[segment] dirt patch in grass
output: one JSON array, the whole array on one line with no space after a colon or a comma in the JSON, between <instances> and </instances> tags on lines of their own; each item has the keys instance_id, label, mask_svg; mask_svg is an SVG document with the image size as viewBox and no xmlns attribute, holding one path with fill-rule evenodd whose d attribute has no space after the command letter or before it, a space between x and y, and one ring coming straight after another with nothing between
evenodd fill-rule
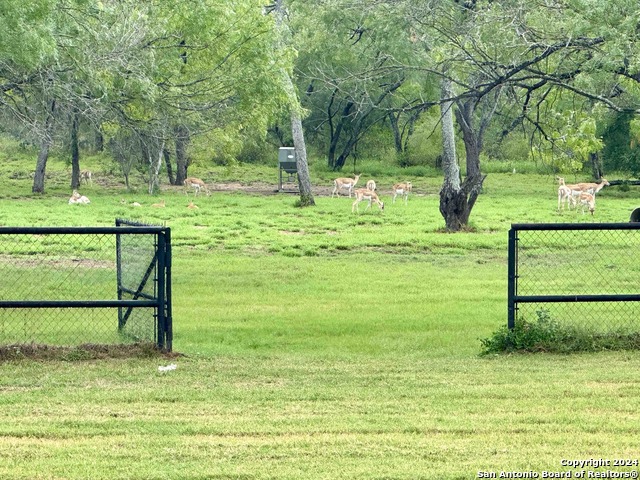
<instances>
[{"instance_id":1,"label":"dirt patch in grass","mask_svg":"<svg viewBox=\"0 0 640 480\"><path fill-rule=\"evenodd\" d=\"M210 192L232 192L236 191L241 192L258 195L273 195L281 193L288 194L299 195L298 184L287 184L283 185L283 191L279 193L277 184L262 182L241 183L241 182L220 182L216 183L207 183ZM312 186L312 193L316 196L321 196L330 195L332 190L330 187L318 186ZM185 187L179 186L163 186L162 189L173 190L179 190L183 191Z\"/></svg>"},{"instance_id":2,"label":"dirt patch in grass","mask_svg":"<svg viewBox=\"0 0 640 480\"><path fill-rule=\"evenodd\" d=\"M121 358L172 358L181 357L180 353L161 351L154 343L136 343L124 345L84 344L73 346L57 346L42 344L19 344L0 346L0 362L26 359L37 360L53 360L74 361Z\"/></svg>"},{"instance_id":3,"label":"dirt patch in grass","mask_svg":"<svg viewBox=\"0 0 640 480\"><path fill-rule=\"evenodd\" d=\"M56 268L73 268L78 267L90 269L115 269L116 265L114 261L90 259L91 258L58 258L50 259L39 257L35 257L32 255L12 255L0 254L0 264L5 264L27 268L45 267Z\"/></svg>"}]
</instances>

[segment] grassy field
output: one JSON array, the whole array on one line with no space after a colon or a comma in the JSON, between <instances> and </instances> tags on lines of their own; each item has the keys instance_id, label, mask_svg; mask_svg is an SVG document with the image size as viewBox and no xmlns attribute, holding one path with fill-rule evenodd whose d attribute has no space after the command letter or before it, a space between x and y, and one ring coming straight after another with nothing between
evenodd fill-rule
<instances>
[{"instance_id":1,"label":"grassy field","mask_svg":"<svg viewBox=\"0 0 640 480\"><path fill-rule=\"evenodd\" d=\"M156 197L124 190L116 178L96 167L94 184L81 191L91 199L91 205L68 205L69 168L60 162L50 164L46 196L30 195L29 164L0 154L0 225L112 225L116 216L171 226L174 260L174 350L184 355L169 359L155 357L81 361L9 361L0 363L0 479L469 479L500 472L572 472L630 472L638 467L571 468L562 460L639 459L640 381L638 352L601 352L596 354L480 356L481 341L506 323L507 232L512 222L626 222L638 203L635 191L604 190L600 195L595 217L556 212L555 181L552 176L490 174L472 217L471 233L446 234L438 210L439 177L411 177L415 190L407 205L391 203L386 191L397 178L376 178L387 208L352 215L350 199L317 195L315 208L295 209L295 194L266 195L228 190L197 199L198 210L189 210L183 190L167 187ZM192 172L210 183L277 182L276 168L219 168ZM313 183L330 187L326 173L316 173ZM177 370L159 373L158 366L176 362ZM162 197L168 204L163 210L149 207Z\"/></svg>"}]
</instances>

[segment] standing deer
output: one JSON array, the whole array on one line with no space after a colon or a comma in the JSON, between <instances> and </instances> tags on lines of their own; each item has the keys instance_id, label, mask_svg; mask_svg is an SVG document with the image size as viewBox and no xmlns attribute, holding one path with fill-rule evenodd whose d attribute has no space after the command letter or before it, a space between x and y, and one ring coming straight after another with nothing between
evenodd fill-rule
<instances>
[{"instance_id":1,"label":"standing deer","mask_svg":"<svg viewBox=\"0 0 640 480\"><path fill-rule=\"evenodd\" d=\"M359 213L359 203L364 200L368 200L368 204L364 212L371 207L372 202L375 202L377 204L381 211L384 211L384 204L379 198L377 194L373 191L365 188L355 189L355 196L356 198L352 205L352 213L357 210Z\"/></svg>"},{"instance_id":2,"label":"standing deer","mask_svg":"<svg viewBox=\"0 0 640 480\"><path fill-rule=\"evenodd\" d=\"M342 187L348 189L349 193L349 197L351 198L351 194L360 177L360 174L356 175L355 174L355 178L338 178L334 180L334 188L332 194L332 198L335 194L339 196L339 191Z\"/></svg>"},{"instance_id":3,"label":"standing deer","mask_svg":"<svg viewBox=\"0 0 640 480\"><path fill-rule=\"evenodd\" d=\"M92 172L89 170L84 170L80 172L80 183L84 182L86 184L92 184Z\"/></svg>"},{"instance_id":4,"label":"standing deer","mask_svg":"<svg viewBox=\"0 0 640 480\"><path fill-rule=\"evenodd\" d=\"M186 194L192 187L195 191L194 197L195 195L196 197L202 188L209 197L211 192L209 192L205 183L201 179L194 177L189 177L184 180L184 185L186 189Z\"/></svg>"},{"instance_id":5,"label":"standing deer","mask_svg":"<svg viewBox=\"0 0 640 480\"><path fill-rule=\"evenodd\" d=\"M395 203L396 197L400 194L404 199L404 203L407 204L408 196L412 189L412 182L407 182L405 183L397 183L393 185L392 190L393 198L392 203Z\"/></svg>"}]
</instances>

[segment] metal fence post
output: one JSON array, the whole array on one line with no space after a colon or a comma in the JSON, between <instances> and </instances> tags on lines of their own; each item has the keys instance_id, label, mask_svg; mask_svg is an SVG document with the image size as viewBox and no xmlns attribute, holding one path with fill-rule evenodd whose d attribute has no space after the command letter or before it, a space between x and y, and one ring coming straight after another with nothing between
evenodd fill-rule
<instances>
[{"instance_id":1,"label":"metal fence post","mask_svg":"<svg viewBox=\"0 0 640 480\"><path fill-rule=\"evenodd\" d=\"M508 329L512 330L515 326L515 319L516 307L515 302L517 271L516 273L517 239L517 230L512 227L509 231L508 250Z\"/></svg>"},{"instance_id":2,"label":"metal fence post","mask_svg":"<svg viewBox=\"0 0 640 480\"><path fill-rule=\"evenodd\" d=\"M164 349L166 342L165 301L165 297L166 253L165 237L164 232L159 232L157 236L157 291L156 295L157 301L157 345L159 349Z\"/></svg>"},{"instance_id":3,"label":"metal fence post","mask_svg":"<svg viewBox=\"0 0 640 480\"><path fill-rule=\"evenodd\" d=\"M165 349L172 352L172 297L171 274L172 259L171 238L171 233L170 228L167 228L164 233L165 237L165 247L166 251L165 260L165 290L166 294L165 303L166 307L165 316Z\"/></svg>"},{"instance_id":4,"label":"metal fence post","mask_svg":"<svg viewBox=\"0 0 640 480\"><path fill-rule=\"evenodd\" d=\"M122 269L121 246L121 237L119 233L116 233L116 264L117 298L119 301L123 299L122 282ZM121 332L125 324L123 314L123 308L118 306L118 330ZM121 223L119 219L116 219L115 227L120 227Z\"/></svg>"}]
</instances>

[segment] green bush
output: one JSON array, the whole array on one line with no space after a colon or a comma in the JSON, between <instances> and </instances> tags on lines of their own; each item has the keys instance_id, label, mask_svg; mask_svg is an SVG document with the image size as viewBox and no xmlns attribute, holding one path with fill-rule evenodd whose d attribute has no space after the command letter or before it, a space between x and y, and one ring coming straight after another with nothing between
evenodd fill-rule
<instances>
[{"instance_id":1,"label":"green bush","mask_svg":"<svg viewBox=\"0 0 640 480\"><path fill-rule=\"evenodd\" d=\"M482 350L481 355L520 352L548 352L557 353L590 352L606 350L627 350L640 349L640 333L626 333L620 332L596 333L587 331L575 326L564 325L551 318L547 310L536 310L537 319L533 322L523 319L518 322L513 329L502 327L489 338L481 339Z\"/></svg>"}]
</instances>

